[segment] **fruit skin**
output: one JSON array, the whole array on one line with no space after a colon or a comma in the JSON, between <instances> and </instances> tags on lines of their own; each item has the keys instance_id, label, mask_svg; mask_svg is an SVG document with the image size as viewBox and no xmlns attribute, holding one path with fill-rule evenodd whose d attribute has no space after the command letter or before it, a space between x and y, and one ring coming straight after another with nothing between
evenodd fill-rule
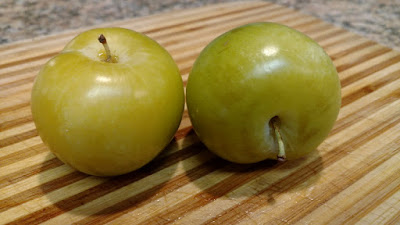
<instances>
[{"instance_id":1,"label":"fruit skin","mask_svg":"<svg viewBox=\"0 0 400 225\"><path fill-rule=\"evenodd\" d=\"M276 115L280 120L279 126L284 144L287 159L293 159L298 158L312 151L325 139L332 128L337 117L341 103L341 91L339 78L334 65L329 57L319 45L304 34L283 25L272 23L255 23L239 27L225 33L212 41L201 53L195 63L189 76L186 93L189 115L195 131L199 138L212 152L229 161L240 163L252 163L268 159L277 159L278 145L270 121Z\"/></svg>"},{"instance_id":2,"label":"fruit skin","mask_svg":"<svg viewBox=\"0 0 400 225\"><path fill-rule=\"evenodd\" d=\"M143 166L155 157L172 139L180 123L184 105L184 93L182 80L177 66L167 51L154 41L145 35L124 28L100 28L83 32L68 43L62 52L47 62L38 75L35 81L31 97L31 107L34 121L38 132L43 141L60 160L85 173L100 176L111 176L127 173ZM115 63L110 63L103 61L106 57L104 47L96 40L100 34L104 34L110 47Z\"/></svg>"}]
</instances>

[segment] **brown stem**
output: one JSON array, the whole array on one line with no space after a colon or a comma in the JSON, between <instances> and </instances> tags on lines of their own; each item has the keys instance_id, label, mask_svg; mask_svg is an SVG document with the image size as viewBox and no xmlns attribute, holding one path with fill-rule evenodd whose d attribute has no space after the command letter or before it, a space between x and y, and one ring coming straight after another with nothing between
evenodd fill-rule
<instances>
[{"instance_id":1,"label":"brown stem","mask_svg":"<svg viewBox=\"0 0 400 225\"><path fill-rule=\"evenodd\" d=\"M104 47L106 52L106 62L111 62L111 54L110 49L107 43L107 41L104 35L102 34L101 34L98 39L101 44L103 44Z\"/></svg>"},{"instance_id":2,"label":"brown stem","mask_svg":"<svg viewBox=\"0 0 400 225\"><path fill-rule=\"evenodd\" d=\"M278 123L279 121L279 119L277 118L273 118L271 122L274 129L275 134L277 142L278 142L278 147L279 151L277 156L277 160L280 161L286 161L285 147L283 142L279 127Z\"/></svg>"}]
</instances>

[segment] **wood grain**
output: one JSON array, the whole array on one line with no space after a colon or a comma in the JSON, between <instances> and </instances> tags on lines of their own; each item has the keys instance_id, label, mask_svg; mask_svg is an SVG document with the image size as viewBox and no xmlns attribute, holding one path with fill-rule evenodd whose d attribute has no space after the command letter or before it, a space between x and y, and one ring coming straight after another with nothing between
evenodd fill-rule
<instances>
[{"instance_id":1,"label":"wood grain","mask_svg":"<svg viewBox=\"0 0 400 225\"><path fill-rule=\"evenodd\" d=\"M57 54L70 39L87 28L0 46L0 167L0 224L149 224L340 224L399 224L400 218L400 53L352 33L296 11L267 2L247 2L243 3L228 3L110 23L104 26L118 26L136 30L144 33L156 40L170 52L178 65L185 85L192 65L200 52L211 40L229 29L251 22L266 21L281 23L305 33L318 42L329 54L338 70L342 87L342 107L337 121L330 135L313 154L298 160L281 163L267 161L251 165L240 165L227 162L210 153L200 142L192 130L186 108L174 140L156 159L141 169L119 177L103 178L89 176L78 172L61 162L44 146L35 129L30 110L30 93L34 79L42 65L51 57Z\"/></svg>"}]
</instances>

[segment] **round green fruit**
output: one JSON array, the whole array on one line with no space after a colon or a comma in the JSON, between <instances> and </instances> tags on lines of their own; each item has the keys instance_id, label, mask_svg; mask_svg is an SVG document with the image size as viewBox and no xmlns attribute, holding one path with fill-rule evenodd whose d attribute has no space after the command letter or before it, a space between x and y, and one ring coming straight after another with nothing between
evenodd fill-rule
<instances>
[{"instance_id":1,"label":"round green fruit","mask_svg":"<svg viewBox=\"0 0 400 225\"><path fill-rule=\"evenodd\" d=\"M254 23L239 27L223 34L211 42L201 53L195 63L189 76L187 87L187 102L189 114L194 129L200 139L212 152L229 161L240 163L252 163L268 159L293 159L298 158L314 150L325 139L332 128L337 117L341 103L341 94L340 83L335 67L330 58L318 44L310 38L302 33L283 25L272 23Z\"/></svg>"},{"instance_id":2,"label":"round green fruit","mask_svg":"<svg viewBox=\"0 0 400 225\"><path fill-rule=\"evenodd\" d=\"M59 159L77 169L88 174L102 176L120 175L138 169L153 159L172 139L180 123L184 104L184 94L182 80L176 64L166 50L153 40L146 36L128 29L117 28L92 29L82 33L76 37L66 46L62 52L47 62L36 78L32 92L32 114L39 134L43 141ZM100 34L105 35L99 39L104 45L97 41Z\"/></svg>"}]
</instances>

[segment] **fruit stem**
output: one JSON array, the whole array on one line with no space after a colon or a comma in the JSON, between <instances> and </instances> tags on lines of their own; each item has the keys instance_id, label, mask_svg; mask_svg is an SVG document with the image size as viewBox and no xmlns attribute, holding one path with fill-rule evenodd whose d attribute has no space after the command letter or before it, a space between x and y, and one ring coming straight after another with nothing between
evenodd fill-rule
<instances>
[{"instance_id":1,"label":"fruit stem","mask_svg":"<svg viewBox=\"0 0 400 225\"><path fill-rule=\"evenodd\" d=\"M285 147L283 142L282 138L278 124L279 120L278 118L273 118L271 122L272 122L272 126L273 126L277 142L278 142L278 147L279 151L277 156L277 160L280 161L286 161Z\"/></svg>"},{"instance_id":2,"label":"fruit stem","mask_svg":"<svg viewBox=\"0 0 400 225\"><path fill-rule=\"evenodd\" d=\"M104 35L102 34L101 34L98 39L101 44L103 44L104 47L106 52L106 57L107 57L105 61L107 62L111 62L111 54L110 49L107 43L107 41Z\"/></svg>"}]
</instances>

